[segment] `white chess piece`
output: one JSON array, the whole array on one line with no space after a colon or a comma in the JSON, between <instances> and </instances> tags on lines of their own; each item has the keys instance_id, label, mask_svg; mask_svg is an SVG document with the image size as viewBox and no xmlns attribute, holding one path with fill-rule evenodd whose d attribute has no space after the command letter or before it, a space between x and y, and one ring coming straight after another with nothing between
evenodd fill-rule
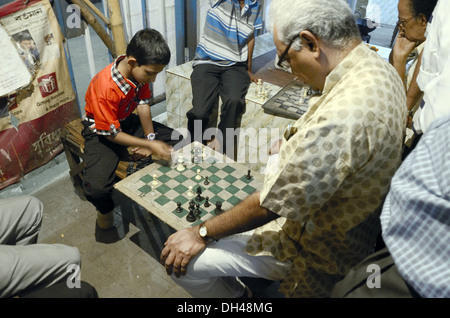
<instances>
[{"instance_id":1,"label":"white chess piece","mask_svg":"<svg viewBox=\"0 0 450 318\"><path fill-rule=\"evenodd\" d=\"M194 187L190 186L189 185L187 195L190 196L190 197L195 195L194 191L193 193L193 188Z\"/></svg>"},{"instance_id":2,"label":"white chess piece","mask_svg":"<svg viewBox=\"0 0 450 318\"><path fill-rule=\"evenodd\" d=\"M200 174L200 169L197 169L197 174L195 178L197 180L201 180L202 178L202 176Z\"/></svg>"},{"instance_id":3,"label":"white chess piece","mask_svg":"<svg viewBox=\"0 0 450 318\"><path fill-rule=\"evenodd\" d=\"M179 156L177 162L178 160L177 171L179 171L180 172L185 170L184 161L183 157L181 156Z\"/></svg>"},{"instance_id":4,"label":"white chess piece","mask_svg":"<svg viewBox=\"0 0 450 318\"><path fill-rule=\"evenodd\" d=\"M258 79L257 84L256 90L255 92L255 96L257 97L261 97L262 85L262 79Z\"/></svg>"},{"instance_id":5,"label":"white chess piece","mask_svg":"<svg viewBox=\"0 0 450 318\"><path fill-rule=\"evenodd\" d=\"M267 90L265 86L262 86L260 96L260 100L261 102L265 102L267 99Z\"/></svg>"},{"instance_id":6,"label":"white chess piece","mask_svg":"<svg viewBox=\"0 0 450 318\"><path fill-rule=\"evenodd\" d=\"M157 183L159 183L157 179L156 174L154 174L153 177L152 185L156 185L155 186L159 184Z\"/></svg>"}]
</instances>

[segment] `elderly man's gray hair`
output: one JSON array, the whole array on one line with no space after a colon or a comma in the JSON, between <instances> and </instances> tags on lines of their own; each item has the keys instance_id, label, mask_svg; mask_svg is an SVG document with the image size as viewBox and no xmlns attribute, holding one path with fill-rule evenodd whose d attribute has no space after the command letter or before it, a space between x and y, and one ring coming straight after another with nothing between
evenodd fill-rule
<instances>
[{"instance_id":1,"label":"elderly man's gray hair","mask_svg":"<svg viewBox=\"0 0 450 318\"><path fill-rule=\"evenodd\" d=\"M297 34L304 30L308 30L326 44L338 49L345 47L347 43L361 38L354 15L346 1L342 0L273 0L270 9L270 26L276 25L279 39L287 45ZM292 47L295 51L300 49L300 41L297 40Z\"/></svg>"}]
</instances>

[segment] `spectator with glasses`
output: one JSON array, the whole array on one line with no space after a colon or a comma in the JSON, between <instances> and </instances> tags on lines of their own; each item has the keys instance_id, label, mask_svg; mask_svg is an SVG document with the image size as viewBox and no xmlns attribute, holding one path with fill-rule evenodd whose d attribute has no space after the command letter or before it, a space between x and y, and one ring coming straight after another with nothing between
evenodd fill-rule
<instances>
[{"instance_id":1,"label":"spectator with glasses","mask_svg":"<svg viewBox=\"0 0 450 318\"><path fill-rule=\"evenodd\" d=\"M403 80L408 96L414 96L421 95L420 91L414 78L414 73L419 63L421 53L424 47L426 38L426 31L429 20L438 0L399 0L398 7L398 17L397 26L399 31L390 56L390 62L395 68ZM412 120L414 113L418 108L422 100L419 96L414 102L407 103L408 113L407 123L405 156L413 149L414 145L418 143L418 137L414 142L414 134L411 128Z\"/></svg>"}]
</instances>

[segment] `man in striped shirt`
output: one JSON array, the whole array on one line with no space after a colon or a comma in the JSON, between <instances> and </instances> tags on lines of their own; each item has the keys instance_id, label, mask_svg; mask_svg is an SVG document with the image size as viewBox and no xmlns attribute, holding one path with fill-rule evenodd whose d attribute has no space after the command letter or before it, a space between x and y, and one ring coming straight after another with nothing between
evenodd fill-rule
<instances>
[{"instance_id":1,"label":"man in striped shirt","mask_svg":"<svg viewBox=\"0 0 450 318\"><path fill-rule=\"evenodd\" d=\"M251 71L253 50L255 41L255 31L262 28L262 0L210 0L210 6L206 18L203 36L197 48L193 64L193 72L191 76L191 81L193 97L193 108L187 112L188 128L192 139L202 142L206 139L211 141L210 146L233 157L232 143L228 141L229 147L224 146L229 138L234 138L234 131L244 110L245 104L245 97L251 81L258 81ZM219 95L222 101L218 131L213 135L203 136L209 122L209 118ZM227 128L233 129L233 133L227 135Z\"/></svg>"}]
</instances>

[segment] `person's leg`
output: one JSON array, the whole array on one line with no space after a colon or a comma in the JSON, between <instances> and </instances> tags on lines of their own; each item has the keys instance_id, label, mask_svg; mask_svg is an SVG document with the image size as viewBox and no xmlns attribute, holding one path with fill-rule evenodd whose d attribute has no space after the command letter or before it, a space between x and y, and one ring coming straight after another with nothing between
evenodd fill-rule
<instances>
[{"instance_id":1,"label":"person's leg","mask_svg":"<svg viewBox=\"0 0 450 318\"><path fill-rule=\"evenodd\" d=\"M114 203L112 199L112 193L115 180L115 171L119 162L122 153L126 152L126 147L110 142L104 137L91 132L86 128L83 133L85 140L85 147L83 157L85 164L83 184L83 190L87 200L93 204L97 210L97 222L100 228L105 229L110 229L113 225L113 215Z\"/></svg>"},{"instance_id":2,"label":"person's leg","mask_svg":"<svg viewBox=\"0 0 450 318\"><path fill-rule=\"evenodd\" d=\"M270 256L251 256L245 253L245 247L252 234L251 231L222 239L209 245L203 252L192 259L188 266L186 275L177 278L172 274L172 279L179 285L188 291L193 297L232 298L240 297L244 294L246 287L237 277L257 277L275 281L283 279L290 267L291 262L281 262Z\"/></svg>"},{"instance_id":3,"label":"person's leg","mask_svg":"<svg viewBox=\"0 0 450 318\"><path fill-rule=\"evenodd\" d=\"M237 64L237 65L224 68L221 78L220 91L222 102L220 117L218 128L222 133L223 139L222 143L224 152L230 157L234 158L235 145L237 142L237 136L234 130L239 127L242 115L245 110L245 99L250 83L250 78L248 74L246 66L242 64Z\"/></svg>"},{"instance_id":4,"label":"person's leg","mask_svg":"<svg viewBox=\"0 0 450 318\"><path fill-rule=\"evenodd\" d=\"M64 280L68 278L72 273L68 270L70 265L80 266L80 254L77 248L58 244L34 244L25 246L19 245L0 245L0 297L9 297L17 295L29 289L39 287L47 287Z\"/></svg>"},{"instance_id":5,"label":"person's leg","mask_svg":"<svg viewBox=\"0 0 450 318\"><path fill-rule=\"evenodd\" d=\"M39 288L20 294L20 298L98 298L98 294L95 288L87 282L81 281L79 287L69 287L66 282L61 282L45 288Z\"/></svg>"},{"instance_id":6,"label":"person's leg","mask_svg":"<svg viewBox=\"0 0 450 318\"><path fill-rule=\"evenodd\" d=\"M202 64L195 66L191 76L191 82L193 99L192 100L193 108L187 112L188 126L188 130L192 141L203 142L203 133L207 127L212 109L218 97L219 92L220 74L220 67L208 64Z\"/></svg>"},{"instance_id":7,"label":"person's leg","mask_svg":"<svg viewBox=\"0 0 450 318\"><path fill-rule=\"evenodd\" d=\"M17 197L9 198L0 200L0 244L11 245L24 245L36 243L42 220L43 214L43 206L41 201L34 197L30 196L19 196Z\"/></svg>"}]
</instances>

